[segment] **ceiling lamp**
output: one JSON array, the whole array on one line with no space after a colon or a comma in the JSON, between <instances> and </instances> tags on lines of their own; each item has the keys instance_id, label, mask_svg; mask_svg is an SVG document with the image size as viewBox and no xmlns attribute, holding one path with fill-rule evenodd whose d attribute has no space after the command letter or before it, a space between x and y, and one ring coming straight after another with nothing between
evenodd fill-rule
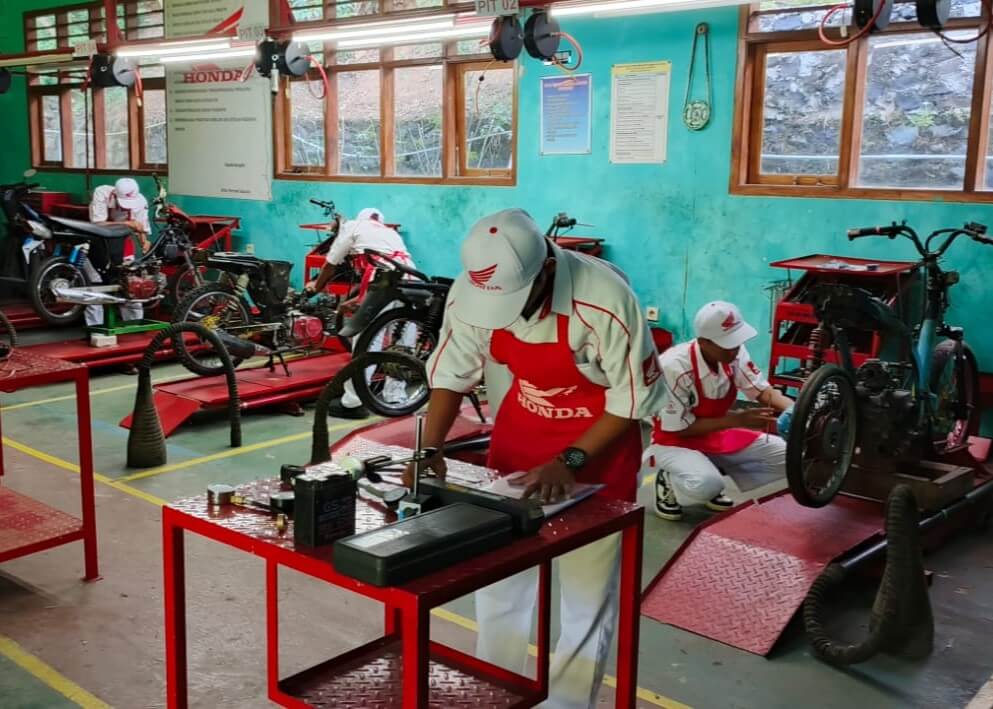
<instances>
[{"instance_id":1,"label":"ceiling lamp","mask_svg":"<svg viewBox=\"0 0 993 709\"><path fill-rule=\"evenodd\" d=\"M686 10L694 10L747 4L753 0L606 0L602 2L587 2L571 4L553 4L549 9L549 15L558 18L587 15L608 16L623 16Z\"/></svg>"},{"instance_id":2,"label":"ceiling lamp","mask_svg":"<svg viewBox=\"0 0 993 709\"><path fill-rule=\"evenodd\" d=\"M215 38L153 43L121 46L113 51L117 57L159 57L187 55L192 53L225 50L231 48L232 43L230 38Z\"/></svg>"},{"instance_id":3,"label":"ceiling lamp","mask_svg":"<svg viewBox=\"0 0 993 709\"><path fill-rule=\"evenodd\" d=\"M490 24L473 24L448 29L429 32L408 32L401 34L382 35L361 39L339 40L336 45L342 49L351 49L377 47L424 42L447 39L464 39L487 36L490 32Z\"/></svg>"},{"instance_id":4,"label":"ceiling lamp","mask_svg":"<svg viewBox=\"0 0 993 709\"><path fill-rule=\"evenodd\" d=\"M254 57L257 49L253 46L240 48L233 48L221 51L212 52L190 53L183 55L177 55L161 57L160 61L162 64L177 63L206 60L220 60L249 57Z\"/></svg>"},{"instance_id":5,"label":"ceiling lamp","mask_svg":"<svg viewBox=\"0 0 993 709\"><path fill-rule=\"evenodd\" d=\"M407 34L414 32L422 32L439 31L455 27L456 14L444 14L430 17L420 17L386 21L349 24L321 30L302 31L293 35L293 40L298 42L329 41Z\"/></svg>"}]
</instances>

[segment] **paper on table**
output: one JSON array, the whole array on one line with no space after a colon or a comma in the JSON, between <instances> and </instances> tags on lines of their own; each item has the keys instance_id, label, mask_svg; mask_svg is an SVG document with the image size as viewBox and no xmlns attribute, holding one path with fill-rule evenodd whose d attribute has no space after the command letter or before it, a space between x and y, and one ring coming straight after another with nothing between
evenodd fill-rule
<instances>
[{"instance_id":1,"label":"paper on table","mask_svg":"<svg viewBox=\"0 0 993 709\"><path fill-rule=\"evenodd\" d=\"M549 518L585 499L593 495L603 488L603 484L577 484L573 489L569 498L561 502L541 506L545 517ZM521 499L526 487L510 484L518 475L511 475L505 477L501 477L482 487L483 490L514 499Z\"/></svg>"}]
</instances>

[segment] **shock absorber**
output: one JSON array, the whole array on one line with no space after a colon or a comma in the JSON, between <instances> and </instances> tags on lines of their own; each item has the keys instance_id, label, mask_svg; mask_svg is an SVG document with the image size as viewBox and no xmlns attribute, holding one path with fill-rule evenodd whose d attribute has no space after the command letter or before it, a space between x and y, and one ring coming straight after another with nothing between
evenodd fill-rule
<instances>
[{"instance_id":1,"label":"shock absorber","mask_svg":"<svg viewBox=\"0 0 993 709\"><path fill-rule=\"evenodd\" d=\"M825 328L819 323L811 332L809 337L808 344L812 354L811 359L807 360L802 372L804 378L808 377L813 372L822 366L824 359L824 344L826 336Z\"/></svg>"},{"instance_id":2,"label":"shock absorber","mask_svg":"<svg viewBox=\"0 0 993 709\"><path fill-rule=\"evenodd\" d=\"M436 337L436 333L440 332L445 302L445 298L433 297L429 304L424 322L424 326L418 336L417 351L417 355L419 358L422 352L428 352L429 346L429 337Z\"/></svg>"},{"instance_id":3,"label":"shock absorber","mask_svg":"<svg viewBox=\"0 0 993 709\"><path fill-rule=\"evenodd\" d=\"M238 301L245 301L246 297L247 289L250 280L248 274L242 273L234 280L233 287L234 293ZM234 301L229 301L225 309L234 313L238 312Z\"/></svg>"}]
</instances>

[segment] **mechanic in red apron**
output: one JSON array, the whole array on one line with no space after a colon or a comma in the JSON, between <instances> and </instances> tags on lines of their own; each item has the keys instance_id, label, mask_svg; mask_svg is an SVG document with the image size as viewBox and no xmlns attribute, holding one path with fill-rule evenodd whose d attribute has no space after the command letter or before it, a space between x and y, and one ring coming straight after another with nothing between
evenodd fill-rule
<instances>
[{"instance_id":1,"label":"mechanic in red apron","mask_svg":"<svg viewBox=\"0 0 993 709\"><path fill-rule=\"evenodd\" d=\"M452 286L439 345L428 362L431 396L424 434L425 446L442 446L462 404L463 395L482 379L485 368L489 403L496 412L488 463L502 475L521 474L511 483L546 502L567 498L578 484L604 484L599 494L633 501L641 452L640 420L658 410L663 401L657 352L637 300L623 276L603 261L560 249L546 239L531 217L519 210L507 210L485 218L473 227L462 248L463 271ZM616 621L620 543L616 534L555 560L561 591L561 632L550 669L549 707L585 708L595 705ZM512 671L525 673L537 586L537 569L532 569L476 592L477 656ZM426 465L441 476L447 469L440 455ZM583 515L582 502L569 514Z\"/></svg>"},{"instance_id":2,"label":"mechanic in red apron","mask_svg":"<svg viewBox=\"0 0 993 709\"><path fill-rule=\"evenodd\" d=\"M695 318L696 340L668 349L659 360L669 393L665 406L654 421L652 444L643 456L642 475L656 475L656 512L662 519L679 520L684 505L700 504L719 512L733 506L732 500L723 494L724 486L721 469L744 491L781 479L785 474L785 441L767 432L777 424L776 416L792 409L793 402L770 386L744 347L745 342L755 336L756 331L743 320L736 306L722 302L712 302L703 307ZM759 408L733 410L739 392L760 404Z\"/></svg>"}]
</instances>

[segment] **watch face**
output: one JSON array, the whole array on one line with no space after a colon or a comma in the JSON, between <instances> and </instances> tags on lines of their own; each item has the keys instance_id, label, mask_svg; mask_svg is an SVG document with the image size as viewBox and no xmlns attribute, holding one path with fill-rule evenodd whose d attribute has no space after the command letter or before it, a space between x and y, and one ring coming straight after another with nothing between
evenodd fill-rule
<instances>
[{"instance_id":1,"label":"watch face","mask_svg":"<svg viewBox=\"0 0 993 709\"><path fill-rule=\"evenodd\" d=\"M587 456L585 452L577 448L570 448L563 452L563 459L567 467L577 469L583 467L587 460Z\"/></svg>"}]
</instances>

